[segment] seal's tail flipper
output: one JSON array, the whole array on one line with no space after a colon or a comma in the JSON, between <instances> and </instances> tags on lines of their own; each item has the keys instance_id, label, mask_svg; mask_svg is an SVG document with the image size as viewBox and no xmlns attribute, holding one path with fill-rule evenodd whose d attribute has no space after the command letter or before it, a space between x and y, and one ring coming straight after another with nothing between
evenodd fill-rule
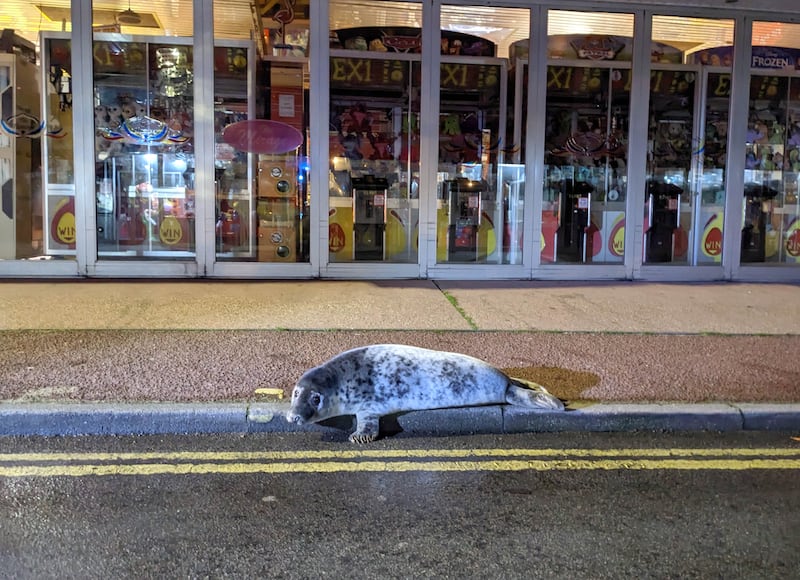
<instances>
[{"instance_id":1,"label":"seal's tail flipper","mask_svg":"<svg viewBox=\"0 0 800 580\"><path fill-rule=\"evenodd\" d=\"M506 401L510 404L534 408L552 410L564 410L564 405L562 401L548 392L543 386L531 381L525 381L518 379L510 378L506 393Z\"/></svg>"}]
</instances>

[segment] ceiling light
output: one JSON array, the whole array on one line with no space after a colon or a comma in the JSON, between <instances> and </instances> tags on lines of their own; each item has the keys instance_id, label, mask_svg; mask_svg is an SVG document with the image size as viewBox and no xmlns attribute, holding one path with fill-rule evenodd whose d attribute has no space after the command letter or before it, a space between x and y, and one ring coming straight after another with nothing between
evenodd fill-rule
<instances>
[{"instance_id":1,"label":"ceiling light","mask_svg":"<svg viewBox=\"0 0 800 580\"><path fill-rule=\"evenodd\" d=\"M132 25L140 24L143 21L140 15L132 10L130 4L130 0L128 4L129 4L128 9L118 14L116 18L119 24Z\"/></svg>"}]
</instances>

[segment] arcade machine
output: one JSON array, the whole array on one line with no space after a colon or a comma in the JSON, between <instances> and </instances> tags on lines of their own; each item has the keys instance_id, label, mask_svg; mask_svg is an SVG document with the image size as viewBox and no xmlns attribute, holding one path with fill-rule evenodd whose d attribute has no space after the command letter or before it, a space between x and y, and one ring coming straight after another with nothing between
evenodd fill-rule
<instances>
[{"instance_id":1,"label":"arcade machine","mask_svg":"<svg viewBox=\"0 0 800 580\"><path fill-rule=\"evenodd\" d=\"M479 229L481 224L483 205L482 196L488 185L483 181L464 178L457 178L443 182L443 194L448 204L449 209L448 242L448 261L459 262L477 262L479 258Z\"/></svg>"},{"instance_id":2,"label":"arcade machine","mask_svg":"<svg viewBox=\"0 0 800 580\"><path fill-rule=\"evenodd\" d=\"M389 184L385 178L377 178L371 175L366 175L359 178L352 178L353 198L353 226L354 230L353 257L356 261L365 260L384 260L385 254L386 202Z\"/></svg>"},{"instance_id":3,"label":"arcade machine","mask_svg":"<svg viewBox=\"0 0 800 580\"><path fill-rule=\"evenodd\" d=\"M778 190L766 184L749 182L744 185L744 222L742 231L741 250L741 262L765 262L767 257L768 234L773 231L770 219L774 201L781 194ZM770 255L776 252L771 247Z\"/></svg>"},{"instance_id":4,"label":"arcade machine","mask_svg":"<svg viewBox=\"0 0 800 580\"><path fill-rule=\"evenodd\" d=\"M580 262L586 261L593 253L586 251L587 231L590 226L590 214L591 196L594 190L592 185L583 181L564 180L560 194L560 222L556 235L557 256L559 261Z\"/></svg>"},{"instance_id":5,"label":"arcade machine","mask_svg":"<svg viewBox=\"0 0 800 580\"><path fill-rule=\"evenodd\" d=\"M258 260L266 262L295 262L297 258L297 196L298 172L297 156L292 153L283 155L261 155L258 168L258 197L257 204L258 226Z\"/></svg>"},{"instance_id":6,"label":"arcade machine","mask_svg":"<svg viewBox=\"0 0 800 580\"><path fill-rule=\"evenodd\" d=\"M679 213L683 189L670 183L649 180L647 184L648 196L649 222L650 226L646 233L646 262L672 262L675 256L675 245L677 231L680 225Z\"/></svg>"}]
</instances>

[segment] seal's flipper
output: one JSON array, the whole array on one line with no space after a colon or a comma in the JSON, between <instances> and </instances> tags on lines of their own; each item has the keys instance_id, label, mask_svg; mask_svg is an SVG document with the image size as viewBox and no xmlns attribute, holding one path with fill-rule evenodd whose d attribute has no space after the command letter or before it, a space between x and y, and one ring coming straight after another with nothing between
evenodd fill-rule
<instances>
[{"instance_id":1,"label":"seal's flipper","mask_svg":"<svg viewBox=\"0 0 800 580\"><path fill-rule=\"evenodd\" d=\"M361 414L356 414L356 431L349 436L350 442L357 443L368 443L373 441L378 437L379 431L379 416L375 415Z\"/></svg>"},{"instance_id":2,"label":"seal's flipper","mask_svg":"<svg viewBox=\"0 0 800 580\"><path fill-rule=\"evenodd\" d=\"M510 404L532 408L552 410L564 410L564 405L561 400L549 393L542 385L529 381L522 381L515 379L510 379L506 392L506 402Z\"/></svg>"}]
</instances>

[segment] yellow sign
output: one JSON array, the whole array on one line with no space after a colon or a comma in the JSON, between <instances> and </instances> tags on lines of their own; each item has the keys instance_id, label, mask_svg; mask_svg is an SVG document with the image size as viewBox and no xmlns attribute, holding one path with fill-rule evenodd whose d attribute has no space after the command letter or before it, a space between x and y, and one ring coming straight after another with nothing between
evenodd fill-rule
<instances>
[{"instance_id":1,"label":"yellow sign","mask_svg":"<svg viewBox=\"0 0 800 580\"><path fill-rule=\"evenodd\" d=\"M162 242L167 245L175 245L182 239L183 235L182 228L178 219L171 215L165 217L160 226L159 232L159 236Z\"/></svg>"},{"instance_id":2,"label":"yellow sign","mask_svg":"<svg viewBox=\"0 0 800 580\"><path fill-rule=\"evenodd\" d=\"M59 242L67 245L75 243L76 239L76 230L75 217L72 212L64 212L61 216L57 223L56 227L57 237Z\"/></svg>"},{"instance_id":3,"label":"yellow sign","mask_svg":"<svg viewBox=\"0 0 800 580\"><path fill-rule=\"evenodd\" d=\"M437 263L442 263L447 261L448 251L448 234L449 214L446 207L438 207L437 212Z\"/></svg>"},{"instance_id":4,"label":"yellow sign","mask_svg":"<svg viewBox=\"0 0 800 580\"><path fill-rule=\"evenodd\" d=\"M482 219L478 229L478 250L479 258L484 259L492 255L497 248L497 240L494 225L490 217L484 212L482 215Z\"/></svg>"},{"instance_id":5,"label":"yellow sign","mask_svg":"<svg viewBox=\"0 0 800 580\"><path fill-rule=\"evenodd\" d=\"M800 218L795 218L791 223L786 233L786 240L785 244L788 261L800 262Z\"/></svg>"},{"instance_id":6,"label":"yellow sign","mask_svg":"<svg viewBox=\"0 0 800 580\"><path fill-rule=\"evenodd\" d=\"M608 248L611 254L616 257L624 257L625 227L625 214L621 212L614 222L609 239L609 244Z\"/></svg>"},{"instance_id":7,"label":"yellow sign","mask_svg":"<svg viewBox=\"0 0 800 580\"><path fill-rule=\"evenodd\" d=\"M706 224L703 232L701 248L704 255L718 262L721 261L722 243L723 213L715 213Z\"/></svg>"},{"instance_id":8,"label":"yellow sign","mask_svg":"<svg viewBox=\"0 0 800 580\"><path fill-rule=\"evenodd\" d=\"M353 256L353 215L351 207L340 206L329 209L329 227L328 231L329 235L329 259L332 261L350 261Z\"/></svg>"},{"instance_id":9,"label":"yellow sign","mask_svg":"<svg viewBox=\"0 0 800 580\"><path fill-rule=\"evenodd\" d=\"M58 243L73 247L76 240L76 227L74 209L74 199L70 197L60 200L55 209L55 211L50 223L50 232L53 240Z\"/></svg>"}]
</instances>

